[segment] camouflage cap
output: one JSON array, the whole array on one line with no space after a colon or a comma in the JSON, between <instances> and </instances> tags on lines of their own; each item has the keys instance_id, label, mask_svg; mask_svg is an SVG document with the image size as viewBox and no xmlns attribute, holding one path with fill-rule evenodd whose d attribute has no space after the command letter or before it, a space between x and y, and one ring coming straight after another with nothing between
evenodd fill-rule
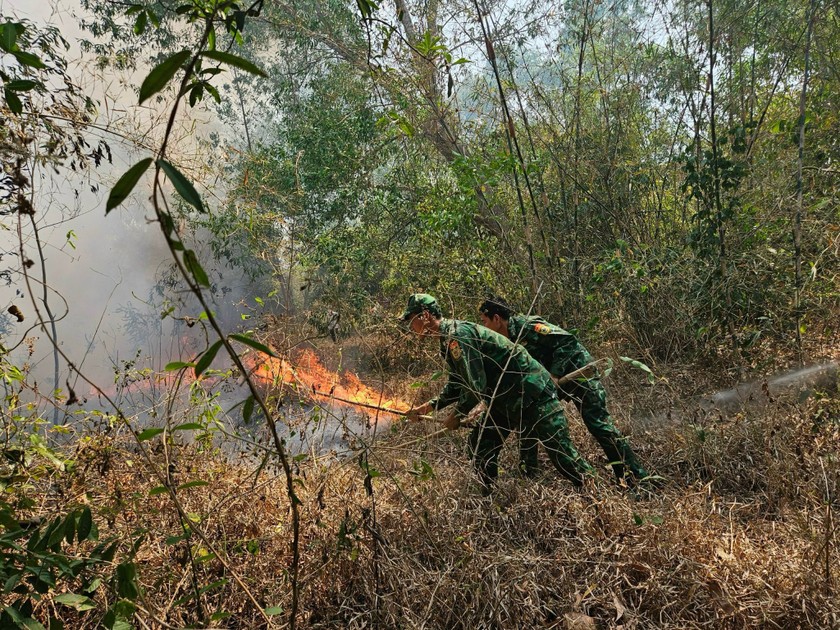
<instances>
[{"instance_id":1,"label":"camouflage cap","mask_svg":"<svg viewBox=\"0 0 840 630\"><path fill-rule=\"evenodd\" d=\"M425 310L429 311L434 315L440 317L442 313L437 303L436 299L432 296L427 294L419 293L410 296L405 310L399 319L404 322L413 315L418 314Z\"/></svg>"}]
</instances>

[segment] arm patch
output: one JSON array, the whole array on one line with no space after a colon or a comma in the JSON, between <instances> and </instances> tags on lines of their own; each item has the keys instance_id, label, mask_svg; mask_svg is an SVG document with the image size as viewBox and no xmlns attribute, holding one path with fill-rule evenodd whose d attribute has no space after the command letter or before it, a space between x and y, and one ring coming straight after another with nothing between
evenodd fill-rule
<instances>
[{"instance_id":1,"label":"arm patch","mask_svg":"<svg viewBox=\"0 0 840 630\"><path fill-rule=\"evenodd\" d=\"M551 333L551 328L548 324L538 323L534 325L534 331L539 334L543 335L547 335Z\"/></svg>"},{"instance_id":2,"label":"arm patch","mask_svg":"<svg viewBox=\"0 0 840 630\"><path fill-rule=\"evenodd\" d=\"M462 352L460 346L456 340L451 340L448 347L450 356L456 361L460 360L462 356Z\"/></svg>"}]
</instances>

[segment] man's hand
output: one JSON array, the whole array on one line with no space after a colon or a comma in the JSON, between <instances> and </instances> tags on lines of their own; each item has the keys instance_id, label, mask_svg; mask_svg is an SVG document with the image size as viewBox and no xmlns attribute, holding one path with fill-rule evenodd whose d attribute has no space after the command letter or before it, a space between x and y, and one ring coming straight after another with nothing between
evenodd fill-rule
<instances>
[{"instance_id":1,"label":"man's hand","mask_svg":"<svg viewBox=\"0 0 840 630\"><path fill-rule=\"evenodd\" d=\"M454 430L459 428L461 423L459 414L455 411L451 411L444 420L443 423L444 427L449 430Z\"/></svg>"},{"instance_id":2,"label":"man's hand","mask_svg":"<svg viewBox=\"0 0 840 630\"><path fill-rule=\"evenodd\" d=\"M429 414L432 410L431 404L425 403L424 404L412 408L408 410L405 414L405 418L409 421L416 421L420 418L418 417Z\"/></svg>"}]
</instances>

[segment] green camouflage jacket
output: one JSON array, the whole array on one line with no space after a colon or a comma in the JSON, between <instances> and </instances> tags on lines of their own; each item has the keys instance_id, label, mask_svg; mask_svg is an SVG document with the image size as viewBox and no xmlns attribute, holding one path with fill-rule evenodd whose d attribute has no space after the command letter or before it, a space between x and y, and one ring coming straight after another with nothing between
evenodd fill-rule
<instances>
[{"instance_id":1,"label":"green camouflage jacket","mask_svg":"<svg viewBox=\"0 0 840 630\"><path fill-rule=\"evenodd\" d=\"M554 386L549 373L524 350L503 336L475 323L457 320L443 319L441 323L440 349L449 369L449 378L439 396L429 401L436 410L457 402L456 410L458 414L465 415L480 401L488 402L493 398L492 409L512 414L554 391Z\"/></svg>"},{"instance_id":2,"label":"green camouflage jacket","mask_svg":"<svg viewBox=\"0 0 840 630\"><path fill-rule=\"evenodd\" d=\"M560 377L591 362L593 358L573 334L537 316L528 316L516 314L511 316L508 322L508 329L511 340L516 341L525 348L531 356L535 359L553 375Z\"/></svg>"}]
</instances>

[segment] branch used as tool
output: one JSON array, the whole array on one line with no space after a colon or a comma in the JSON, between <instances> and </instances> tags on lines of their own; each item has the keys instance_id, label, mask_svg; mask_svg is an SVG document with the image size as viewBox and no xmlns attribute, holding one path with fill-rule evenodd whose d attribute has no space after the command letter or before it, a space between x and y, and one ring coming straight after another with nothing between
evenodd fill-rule
<instances>
[{"instance_id":1,"label":"branch used as tool","mask_svg":"<svg viewBox=\"0 0 840 630\"><path fill-rule=\"evenodd\" d=\"M400 416L406 416L408 412L387 407L368 403L360 402L333 395L314 393L314 399L331 400L373 410ZM596 360L580 368L554 379L555 384L560 386L581 378L588 378L592 376L596 373L598 364L601 360ZM417 418L423 420L432 420L434 416L428 415L422 415Z\"/></svg>"},{"instance_id":2,"label":"branch used as tool","mask_svg":"<svg viewBox=\"0 0 840 630\"><path fill-rule=\"evenodd\" d=\"M580 368L566 374L561 377L553 377L556 386L560 386L581 378L589 378L597 373L597 365L602 360L596 360Z\"/></svg>"},{"instance_id":3,"label":"branch used as tool","mask_svg":"<svg viewBox=\"0 0 840 630\"><path fill-rule=\"evenodd\" d=\"M406 416L408 412L371 404L359 402L343 398L333 395L319 394L315 394L316 399L320 397L327 399L349 404L356 406L400 416ZM427 420L431 420L433 416L427 415L418 416L418 419Z\"/></svg>"}]
</instances>

